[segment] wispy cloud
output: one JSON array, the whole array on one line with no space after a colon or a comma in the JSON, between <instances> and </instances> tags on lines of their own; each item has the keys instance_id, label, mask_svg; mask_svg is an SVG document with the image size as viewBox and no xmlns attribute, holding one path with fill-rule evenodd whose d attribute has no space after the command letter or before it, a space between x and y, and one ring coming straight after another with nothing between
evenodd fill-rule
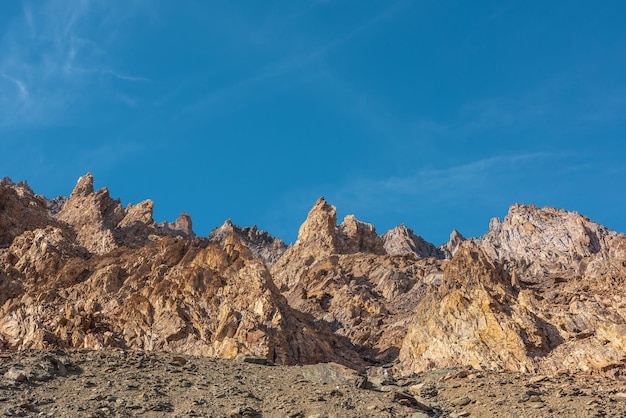
<instances>
[{"instance_id":1,"label":"wispy cloud","mask_svg":"<svg viewBox=\"0 0 626 418\"><path fill-rule=\"evenodd\" d=\"M122 7L132 8L130 4L107 1L107 7L101 7L88 1L49 0L38 3L36 7L28 1L22 2L22 13L13 17L0 32L0 77L5 80L4 87L0 82L0 126L19 126L53 122L61 119L68 109L79 102L84 105L102 98L93 87L108 79L129 82L148 81L147 79L116 68L115 58L108 53L115 28L110 25L112 21L107 17ZM120 87L111 85L109 91Z\"/></svg>"},{"instance_id":2,"label":"wispy cloud","mask_svg":"<svg viewBox=\"0 0 626 418\"><path fill-rule=\"evenodd\" d=\"M449 203L471 197L475 199L487 198L490 194L508 184L512 187L518 177L530 171L536 166L569 158L567 154L540 152L512 155L499 155L445 167L423 167L406 176L391 176L387 178L359 178L342 185L331 193L342 203L349 207L368 207L385 206L395 202L413 202L418 205L420 201L427 200L431 203Z\"/></svg>"},{"instance_id":3,"label":"wispy cloud","mask_svg":"<svg viewBox=\"0 0 626 418\"><path fill-rule=\"evenodd\" d=\"M29 94L29 93L24 83L24 82L21 81L12 77L11 77L4 73L0 73L1 76L5 79L14 84L17 88L21 101L25 101L28 100Z\"/></svg>"}]
</instances>

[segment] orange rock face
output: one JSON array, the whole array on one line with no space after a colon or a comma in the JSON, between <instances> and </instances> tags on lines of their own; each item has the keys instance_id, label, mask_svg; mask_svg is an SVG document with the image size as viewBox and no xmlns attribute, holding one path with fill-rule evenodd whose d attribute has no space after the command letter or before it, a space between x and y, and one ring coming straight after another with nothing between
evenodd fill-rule
<instances>
[{"instance_id":1,"label":"orange rock face","mask_svg":"<svg viewBox=\"0 0 626 418\"><path fill-rule=\"evenodd\" d=\"M252 354L283 365L334 361L355 368L393 364L397 372L408 374L436 367L467 366L483 369L549 373L580 371L622 377L626 356L626 237L573 212L514 204L504 221L493 219L485 236L467 240L454 230L448 244L437 248L402 225L380 237L373 226L349 216L337 225L336 209L322 198L316 202L301 227L296 243L286 249L283 242L256 228L241 228L227 221L207 238L196 237L188 213L174 222L157 224L152 218L153 202L148 200L125 208L104 189L95 191L91 174L81 177L68 200L61 197L50 201L34 194L27 184L0 181L0 349L67 347L103 348L108 347L166 351L229 358Z\"/></svg>"}]
</instances>

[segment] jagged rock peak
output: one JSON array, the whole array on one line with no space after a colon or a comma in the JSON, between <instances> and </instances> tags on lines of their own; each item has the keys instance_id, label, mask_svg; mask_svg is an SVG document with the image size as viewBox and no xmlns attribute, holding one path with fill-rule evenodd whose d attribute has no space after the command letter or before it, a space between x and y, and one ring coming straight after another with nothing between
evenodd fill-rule
<instances>
[{"instance_id":1,"label":"jagged rock peak","mask_svg":"<svg viewBox=\"0 0 626 418\"><path fill-rule=\"evenodd\" d=\"M414 254L420 257L432 257L440 259L444 259L444 252L441 250L414 233L414 231L403 224L402 224L390 230L382 236L384 243L384 248L389 255L401 255Z\"/></svg>"},{"instance_id":2,"label":"jagged rock peak","mask_svg":"<svg viewBox=\"0 0 626 418\"><path fill-rule=\"evenodd\" d=\"M192 219L188 212L182 212L177 219L173 222L169 222L165 221L160 223L158 227L161 233L165 235L170 235L179 236L187 238L191 238L195 237L192 227Z\"/></svg>"},{"instance_id":3,"label":"jagged rock peak","mask_svg":"<svg viewBox=\"0 0 626 418\"><path fill-rule=\"evenodd\" d=\"M233 223L229 217L220 227L213 230L209 236L210 240L218 242L223 245L226 243L228 237L234 234L238 237L245 246L249 248L253 256L262 260L268 266L273 265L287 249L287 246L281 239L274 237L266 231L259 230L256 225L249 227L241 227Z\"/></svg>"},{"instance_id":4,"label":"jagged rock peak","mask_svg":"<svg viewBox=\"0 0 626 418\"><path fill-rule=\"evenodd\" d=\"M60 195L52 199L45 199L46 206L50 214L53 216L57 215L62 209L68 199L66 196Z\"/></svg>"},{"instance_id":5,"label":"jagged rock peak","mask_svg":"<svg viewBox=\"0 0 626 418\"><path fill-rule=\"evenodd\" d=\"M324 197L320 197L309 212L307 218L299 230L296 246L307 246L315 249L320 254L347 254L360 252L380 254L385 254L382 238L378 236L373 225L359 221L352 215L347 215L341 224L337 226L336 207L327 203Z\"/></svg>"},{"instance_id":6,"label":"jagged rock peak","mask_svg":"<svg viewBox=\"0 0 626 418\"><path fill-rule=\"evenodd\" d=\"M608 251L610 240L616 233L578 213L550 207L540 208L534 205L515 204L511 206L503 221L496 218L491 220L488 232L476 241L492 258L511 264L522 276L526 275L528 280L536 281L547 275L565 271L576 272L582 260L594 254Z\"/></svg>"},{"instance_id":7,"label":"jagged rock peak","mask_svg":"<svg viewBox=\"0 0 626 418\"><path fill-rule=\"evenodd\" d=\"M336 210L334 206L327 203L324 197L320 197L315 203L300 228L297 240L281 257L272 268L272 274L276 284L283 291L294 288L307 268L316 262L334 254L372 253L379 254L385 254L382 238L377 235L373 226L359 221L351 215L347 216L341 225L337 226Z\"/></svg>"},{"instance_id":8,"label":"jagged rock peak","mask_svg":"<svg viewBox=\"0 0 626 418\"><path fill-rule=\"evenodd\" d=\"M445 244L440 247L440 250L444 252L445 258L449 259L452 258L462 243L466 241L466 238L458 231L455 228L450 235L449 241Z\"/></svg>"},{"instance_id":9,"label":"jagged rock peak","mask_svg":"<svg viewBox=\"0 0 626 418\"><path fill-rule=\"evenodd\" d=\"M58 220L68 225L74 232L79 243L90 252L97 254L104 254L122 245L138 248L165 235L176 235L191 239L191 220L188 216L184 216L172 224L164 223L157 225L153 219L153 213L154 203L150 200L145 200L135 205L129 204L126 210L121 204L120 199L112 199L107 188L103 188L95 192L93 187L94 179L92 173L88 173L79 179L70 197L56 216Z\"/></svg>"},{"instance_id":10,"label":"jagged rock peak","mask_svg":"<svg viewBox=\"0 0 626 418\"><path fill-rule=\"evenodd\" d=\"M315 243L319 246L329 251L332 251L337 248L339 244L336 232L337 225L336 210L334 206L327 203L324 197L320 197L309 212L305 221L300 227L296 244Z\"/></svg>"},{"instance_id":11,"label":"jagged rock peak","mask_svg":"<svg viewBox=\"0 0 626 418\"><path fill-rule=\"evenodd\" d=\"M154 224L153 216L154 202L148 199L141 202L135 205L128 204L125 217L122 220L119 225L121 227L129 226L136 223L149 224Z\"/></svg>"},{"instance_id":12,"label":"jagged rock peak","mask_svg":"<svg viewBox=\"0 0 626 418\"><path fill-rule=\"evenodd\" d=\"M341 252L349 254L360 252L382 255L386 254L382 238L377 234L374 226L356 219L354 215L347 215L339 227L339 234L342 244Z\"/></svg>"},{"instance_id":13,"label":"jagged rock peak","mask_svg":"<svg viewBox=\"0 0 626 418\"><path fill-rule=\"evenodd\" d=\"M86 196L94 193L94 177L90 172L85 175L80 177L77 182L77 183L70 196L70 199L74 197L82 196Z\"/></svg>"},{"instance_id":14,"label":"jagged rock peak","mask_svg":"<svg viewBox=\"0 0 626 418\"><path fill-rule=\"evenodd\" d=\"M194 235L192 227L193 227L192 220L190 214L186 212L182 212L173 224L173 229L180 231L184 233L189 236L193 236Z\"/></svg>"},{"instance_id":15,"label":"jagged rock peak","mask_svg":"<svg viewBox=\"0 0 626 418\"><path fill-rule=\"evenodd\" d=\"M26 182L13 183L10 178L5 178L0 183L0 248L4 248L10 245L15 238L26 231L41 228L47 225L55 223L46 209L43 198L34 194Z\"/></svg>"}]
</instances>

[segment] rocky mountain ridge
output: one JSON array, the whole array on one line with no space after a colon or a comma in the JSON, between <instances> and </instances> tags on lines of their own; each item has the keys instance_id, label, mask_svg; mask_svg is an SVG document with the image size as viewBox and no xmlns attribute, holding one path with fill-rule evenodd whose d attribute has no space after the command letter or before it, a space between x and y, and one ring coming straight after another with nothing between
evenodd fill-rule
<instances>
[{"instance_id":1,"label":"rocky mountain ridge","mask_svg":"<svg viewBox=\"0 0 626 418\"><path fill-rule=\"evenodd\" d=\"M53 348L132 348L228 358L253 356L284 365L333 361L374 374L391 372L400 376L440 367L469 366L479 369L547 373L583 371L622 379L626 356L626 237L573 212L527 205L513 205L504 220L493 219L485 236L467 239L454 230L447 244L436 248L402 224L380 236L374 227L349 215L338 225L335 208L320 197L300 228L297 241L290 246L255 227L240 227L228 221L205 238L194 235L190 216L184 212L175 222L155 223L152 200L124 207L106 189L94 190L91 173L80 178L70 197L49 200L35 194L26 183L0 182L0 349Z\"/></svg>"}]
</instances>

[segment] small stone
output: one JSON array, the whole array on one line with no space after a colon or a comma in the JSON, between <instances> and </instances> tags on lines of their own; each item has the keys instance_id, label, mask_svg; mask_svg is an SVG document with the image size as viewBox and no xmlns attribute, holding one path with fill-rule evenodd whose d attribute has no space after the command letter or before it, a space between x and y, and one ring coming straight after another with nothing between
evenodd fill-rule
<instances>
[{"instance_id":1,"label":"small stone","mask_svg":"<svg viewBox=\"0 0 626 418\"><path fill-rule=\"evenodd\" d=\"M462 411L460 412L455 412L450 415L450 418L457 418L466 417L470 416L470 413L466 411Z\"/></svg>"},{"instance_id":2,"label":"small stone","mask_svg":"<svg viewBox=\"0 0 626 418\"><path fill-rule=\"evenodd\" d=\"M464 369L457 372L449 373L448 375L444 376L442 380L444 381L452 379L465 378L469 375L469 371Z\"/></svg>"},{"instance_id":3,"label":"small stone","mask_svg":"<svg viewBox=\"0 0 626 418\"><path fill-rule=\"evenodd\" d=\"M472 401L473 400L468 397L463 397L452 400L450 403L450 405L457 407L463 406L467 405L472 402Z\"/></svg>"},{"instance_id":4,"label":"small stone","mask_svg":"<svg viewBox=\"0 0 626 418\"><path fill-rule=\"evenodd\" d=\"M537 395L531 395L528 400L531 402L543 402L543 400Z\"/></svg>"},{"instance_id":5,"label":"small stone","mask_svg":"<svg viewBox=\"0 0 626 418\"><path fill-rule=\"evenodd\" d=\"M424 382L419 384L415 385L409 387L409 391L413 394L417 396L428 397L434 397L438 395L438 391L435 386L431 383L426 383Z\"/></svg>"},{"instance_id":6,"label":"small stone","mask_svg":"<svg viewBox=\"0 0 626 418\"><path fill-rule=\"evenodd\" d=\"M382 390L383 387L392 386L396 386L396 382L392 379L386 376L370 376L368 379L368 387L369 387L376 390Z\"/></svg>"},{"instance_id":7,"label":"small stone","mask_svg":"<svg viewBox=\"0 0 626 418\"><path fill-rule=\"evenodd\" d=\"M187 362L187 361L184 357L180 356L173 356L171 363L172 364L178 366L184 366Z\"/></svg>"},{"instance_id":8,"label":"small stone","mask_svg":"<svg viewBox=\"0 0 626 418\"><path fill-rule=\"evenodd\" d=\"M11 368L4 374L5 378L19 382L24 382L27 378L27 376L25 372L21 370L15 368Z\"/></svg>"},{"instance_id":9,"label":"small stone","mask_svg":"<svg viewBox=\"0 0 626 418\"><path fill-rule=\"evenodd\" d=\"M259 356L244 355L240 355L239 357L238 355L238 360L244 363L255 364L263 365L267 365L269 364L269 360L267 358Z\"/></svg>"},{"instance_id":10,"label":"small stone","mask_svg":"<svg viewBox=\"0 0 626 418\"><path fill-rule=\"evenodd\" d=\"M535 376L529 379L529 384L534 384L542 382L546 380L547 378L548 377L541 375L537 375L539 376Z\"/></svg>"},{"instance_id":11,"label":"small stone","mask_svg":"<svg viewBox=\"0 0 626 418\"><path fill-rule=\"evenodd\" d=\"M355 378L354 384L356 388L363 389L367 387L368 382L367 377L363 376L358 376L360 377Z\"/></svg>"},{"instance_id":12,"label":"small stone","mask_svg":"<svg viewBox=\"0 0 626 418\"><path fill-rule=\"evenodd\" d=\"M19 404L18 403L18 407L22 409L28 410L32 410L34 408L33 404L27 402L23 402Z\"/></svg>"},{"instance_id":13,"label":"small stone","mask_svg":"<svg viewBox=\"0 0 626 418\"><path fill-rule=\"evenodd\" d=\"M391 393L394 400L401 404L401 405L408 406L419 409L426 412L430 412L434 410L429 406L423 403L418 401L417 399L410 395L406 393L397 391Z\"/></svg>"},{"instance_id":14,"label":"small stone","mask_svg":"<svg viewBox=\"0 0 626 418\"><path fill-rule=\"evenodd\" d=\"M613 395L613 399L620 401L626 401L626 392L618 392Z\"/></svg>"}]
</instances>

